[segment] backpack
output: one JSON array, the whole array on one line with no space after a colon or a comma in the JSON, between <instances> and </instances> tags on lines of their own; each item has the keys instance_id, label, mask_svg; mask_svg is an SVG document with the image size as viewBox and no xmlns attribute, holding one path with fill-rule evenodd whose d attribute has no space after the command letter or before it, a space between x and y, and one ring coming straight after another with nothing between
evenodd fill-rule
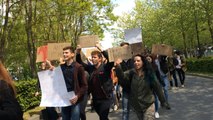
<instances>
[{"instance_id":1,"label":"backpack","mask_svg":"<svg viewBox=\"0 0 213 120\"><path fill-rule=\"evenodd\" d=\"M169 71L167 62L160 61L160 67L161 71L165 74L169 73L167 72Z\"/></svg>"}]
</instances>

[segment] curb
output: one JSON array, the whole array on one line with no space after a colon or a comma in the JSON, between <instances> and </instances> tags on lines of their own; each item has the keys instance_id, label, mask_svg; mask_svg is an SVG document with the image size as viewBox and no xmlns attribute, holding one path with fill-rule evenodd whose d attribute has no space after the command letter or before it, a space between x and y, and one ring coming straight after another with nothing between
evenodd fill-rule
<instances>
[{"instance_id":1,"label":"curb","mask_svg":"<svg viewBox=\"0 0 213 120\"><path fill-rule=\"evenodd\" d=\"M210 79L213 79L213 76L204 75L204 74L191 73L186 73L186 75L196 76Z\"/></svg>"}]
</instances>

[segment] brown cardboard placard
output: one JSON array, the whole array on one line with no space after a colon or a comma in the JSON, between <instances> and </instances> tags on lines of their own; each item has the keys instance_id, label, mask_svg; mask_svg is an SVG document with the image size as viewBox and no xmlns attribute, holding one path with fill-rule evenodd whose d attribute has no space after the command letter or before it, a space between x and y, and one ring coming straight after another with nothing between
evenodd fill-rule
<instances>
[{"instance_id":1,"label":"brown cardboard placard","mask_svg":"<svg viewBox=\"0 0 213 120\"><path fill-rule=\"evenodd\" d=\"M145 52L144 45L143 47L142 42L138 42L140 43L136 43L130 44L132 52L133 55L140 54L144 53Z\"/></svg>"},{"instance_id":2,"label":"brown cardboard placard","mask_svg":"<svg viewBox=\"0 0 213 120\"><path fill-rule=\"evenodd\" d=\"M159 55L172 56L173 50L171 46L163 44L153 44L152 47L152 52L150 53L158 55L157 54Z\"/></svg>"},{"instance_id":3,"label":"brown cardboard placard","mask_svg":"<svg viewBox=\"0 0 213 120\"><path fill-rule=\"evenodd\" d=\"M62 57L63 57L63 48L71 45L71 43L48 43L48 60L57 60Z\"/></svg>"},{"instance_id":4,"label":"brown cardboard placard","mask_svg":"<svg viewBox=\"0 0 213 120\"><path fill-rule=\"evenodd\" d=\"M108 51L109 61L110 62L112 62L118 59L119 58L124 60L128 59L132 57L131 48L130 46L126 46L124 47L118 47L110 48L106 51Z\"/></svg>"},{"instance_id":5,"label":"brown cardboard placard","mask_svg":"<svg viewBox=\"0 0 213 120\"><path fill-rule=\"evenodd\" d=\"M46 45L42 46L41 46L37 48L36 62L36 63L39 62L44 62L47 58L48 46Z\"/></svg>"},{"instance_id":6,"label":"brown cardboard placard","mask_svg":"<svg viewBox=\"0 0 213 120\"><path fill-rule=\"evenodd\" d=\"M98 43L96 42L99 42L99 37L96 35L86 35L84 36L80 36L77 42L77 44L81 46L83 48L92 47L96 47L94 46Z\"/></svg>"}]
</instances>

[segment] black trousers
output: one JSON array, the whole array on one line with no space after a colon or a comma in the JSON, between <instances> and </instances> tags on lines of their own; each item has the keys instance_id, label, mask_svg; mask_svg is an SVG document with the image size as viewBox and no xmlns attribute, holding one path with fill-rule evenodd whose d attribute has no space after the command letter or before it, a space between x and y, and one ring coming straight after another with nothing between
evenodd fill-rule
<instances>
[{"instance_id":1,"label":"black trousers","mask_svg":"<svg viewBox=\"0 0 213 120\"><path fill-rule=\"evenodd\" d=\"M43 120L56 120L60 117L59 116L54 107L46 107L46 109L42 110L42 114Z\"/></svg>"},{"instance_id":2,"label":"black trousers","mask_svg":"<svg viewBox=\"0 0 213 120\"><path fill-rule=\"evenodd\" d=\"M109 120L108 116L109 112L112 102L112 100L111 99L107 99L99 100L93 99L93 105L95 110L98 115L100 120Z\"/></svg>"},{"instance_id":3,"label":"black trousers","mask_svg":"<svg viewBox=\"0 0 213 120\"><path fill-rule=\"evenodd\" d=\"M177 72L182 86L183 84L184 86L185 76L185 72L181 69L176 69Z\"/></svg>"},{"instance_id":4,"label":"black trousers","mask_svg":"<svg viewBox=\"0 0 213 120\"><path fill-rule=\"evenodd\" d=\"M170 73L172 76L175 83L175 87L178 87L178 84L176 74L176 70L175 69L171 71L170 72ZM170 81L170 84L173 88L173 83L174 82Z\"/></svg>"}]
</instances>

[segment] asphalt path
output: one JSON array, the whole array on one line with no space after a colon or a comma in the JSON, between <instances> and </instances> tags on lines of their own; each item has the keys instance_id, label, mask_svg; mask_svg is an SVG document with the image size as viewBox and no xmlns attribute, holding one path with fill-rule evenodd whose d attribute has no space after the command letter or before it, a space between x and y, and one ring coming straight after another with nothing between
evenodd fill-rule
<instances>
[{"instance_id":1,"label":"asphalt path","mask_svg":"<svg viewBox=\"0 0 213 120\"><path fill-rule=\"evenodd\" d=\"M211 77L205 78L203 77L187 75L186 78L185 83L185 87L183 88L179 88L174 90L170 90L169 93L169 102L171 106L171 110L167 110L160 108L159 109L160 118L157 120L213 120L213 78ZM122 112L121 108L120 108L116 111L111 111L109 115L109 119L112 120L121 120ZM99 119L97 115L95 111L91 112L91 108L88 104L86 111L87 120L99 120ZM137 118L133 111L131 111L130 114L130 119L128 120L137 120ZM39 120L39 115L34 115L29 119L32 120ZM121 102L120 105L121 107Z\"/></svg>"},{"instance_id":2,"label":"asphalt path","mask_svg":"<svg viewBox=\"0 0 213 120\"><path fill-rule=\"evenodd\" d=\"M179 88L175 90L170 90L169 93L169 102L171 106L171 110L167 110L160 108L159 109L160 118L157 120L213 120L213 78L205 78L196 76L192 76L188 75L186 77L185 83L185 87L183 88ZM110 112L109 117L110 120L121 120L122 110L118 109L119 110ZM87 120L99 120L97 115L95 112L91 112L89 107L88 106L86 110L87 112ZM130 120L137 120L137 118L133 111L131 111L130 116Z\"/></svg>"}]
</instances>

